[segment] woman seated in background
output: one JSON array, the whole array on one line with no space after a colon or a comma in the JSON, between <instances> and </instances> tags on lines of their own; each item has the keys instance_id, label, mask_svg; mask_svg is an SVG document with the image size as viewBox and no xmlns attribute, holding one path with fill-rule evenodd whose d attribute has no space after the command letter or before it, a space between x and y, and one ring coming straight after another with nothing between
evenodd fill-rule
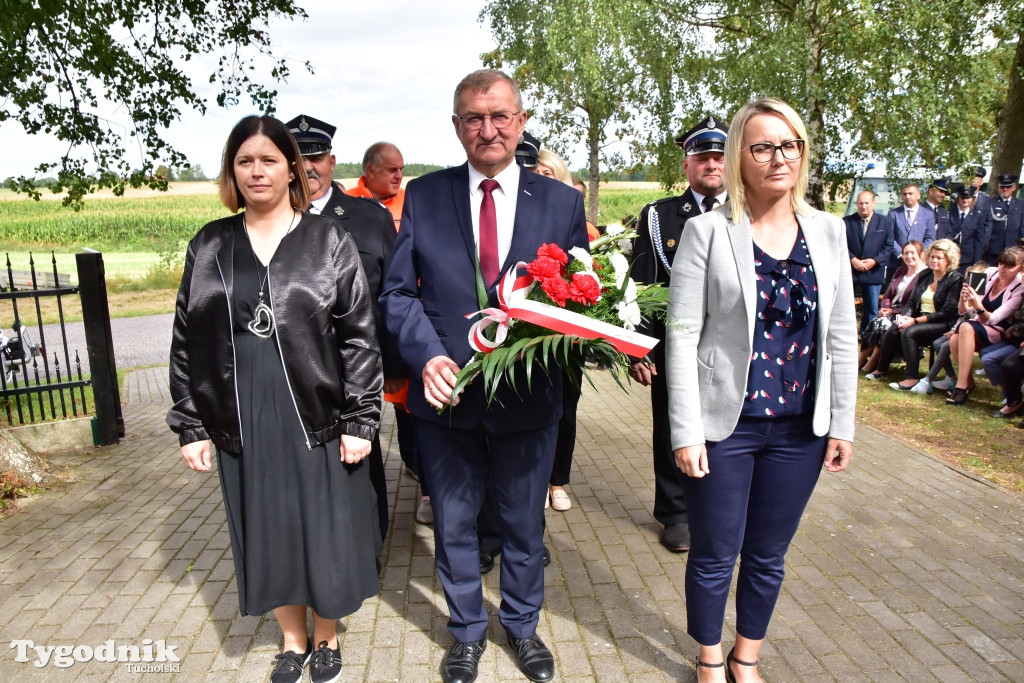
<instances>
[{"instance_id":1,"label":"woman seated in background","mask_svg":"<svg viewBox=\"0 0 1024 683\"><path fill-rule=\"evenodd\" d=\"M1002 341L1004 332L1024 297L1024 284L1021 279L1021 273L1024 268L1024 249L1017 247L1009 247L1000 254L997 268L987 268L984 295L981 295L966 283L962 286L958 310L962 314L973 314L975 318L959 324L950 340L951 355L958 360L957 385L949 390L946 401L951 405L962 405L973 388L972 363L975 351Z\"/></svg>"},{"instance_id":2,"label":"woman seated in background","mask_svg":"<svg viewBox=\"0 0 1024 683\"><path fill-rule=\"evenodd\" d=\"M914 284L918 275L928 268L923 259L923 244L916 240L911 240L903 247L902 254L903 265L898 268L882 298L878 316L872 321L862 339L862 348L859 359L859 366L862 372L872 373L877 367L882 339L887 334L898 335L899 331L895 325L896 317L901 314L914 289Z\"/></svg>"},{"instance_id":3,"label":"woman seated in background","mask_svg":"<svg viewBox=\"0 0 1024 683\"><path fill-rule=\"evenodd\" d=\"M957 325L973 316L973 313L962 313L952 329L936 339L932 344L933 357L931 366L926 376L911 388L912 393L929 394L934 388L945 392L955 386L957 373L951 358L950 339L953 335ZM967 268L965 274L977 272L984 273L988 267L986 262L980 261ZM891 383L890 388L901 390L903 387L896 383ZM939 381L935 380L941 372L945 372L945 378Z\"/></svg>"},{"instance_id":4,"label":"woman seated in background","mask_svg":"<svg viewBox=\"0 0 1024 683\"><path fill-rule=\"evenodd\" d=\"M927 259L930 270L919 274L910 298L904 309L904 314L897 317L898 335L888 335L883 338L877 370L865 376L870 380L884 379L899 345L906 367L904 380L896 385L907 392L919 381L920 350L951 328L958 315L957 307L963 276L956 271L959 261L959 247L950 239L940 239L932 243L927 253Z\"/></svg>"}]
</instances>

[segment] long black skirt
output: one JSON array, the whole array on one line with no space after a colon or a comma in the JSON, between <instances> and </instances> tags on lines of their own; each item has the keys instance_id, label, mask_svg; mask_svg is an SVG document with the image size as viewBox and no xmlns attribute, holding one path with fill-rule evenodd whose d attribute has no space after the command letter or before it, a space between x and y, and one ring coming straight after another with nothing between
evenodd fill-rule
<instances>
[{"instance_id":1,"label":"long black skirt","mask_svg":"<svg viewBox=\"0 0 1024 683\"><path fill-rule=\"evenodd\" d=\"M218 450L218 461L242 615L259 615L284 605L307 605L323 618L340 618L356 611L364 600L380 592L375 559L382 548L376 501L366 461L350 466L340 461L339 440L307 450L301 425L291 398L274 338L263 340L247 333L234 336L239 406L242 424L243 454Z\"/></svg>"}]
</instances>

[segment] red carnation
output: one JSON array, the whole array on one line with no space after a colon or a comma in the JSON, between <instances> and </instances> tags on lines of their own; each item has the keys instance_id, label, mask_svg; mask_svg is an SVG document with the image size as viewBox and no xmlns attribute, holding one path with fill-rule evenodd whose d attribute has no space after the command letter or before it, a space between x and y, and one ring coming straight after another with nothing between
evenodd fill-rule
<instances>
[{"instance_id":1,"label":"red carnation","mask_svg":"<svg viewBox=\"0 0 1024 683\"><path fill-rule=\"evenodd\" d=\"M564 307L570 295L570 285L562 279L556 277L554 278L548 278L541 281L541 287L545 294L560 307Z\"/></svg>"},{"instance_id":2,"label":"red carnation","mask_svg":"<svg viewBox=\"0 0 1024 683\"><path fill-rule=\"evenodd\" d=\"M538 258L550 258L556 261L562 266L568 265L568 255L557 244L544 244L537 250Z\"/></svg>"},{"instance_id":3,"label":"red carnation","mask_svg":"<svg viewBox=\"0 0 1024 683\"><path fill-rule=\"evenodd\" d=\"M572 282L569 286L569 298L574 301L583 305L591 305L597 302L601 294L601 290L600 286L594 277L581 273L577 273L572 276Z\"/></svg>"},{"instance_id":4,"label":"red carnation","mask_svg":"<svg viewBox=\"0 0 1024 683\"><path fill-rule=\"evenodd\" d=\"M531 275L539 280L543 280L549 278L557 278L561 276L561 265L555 260L549 257L539 257L527 265L527 272Z\"/></svg>"}]
</instances>

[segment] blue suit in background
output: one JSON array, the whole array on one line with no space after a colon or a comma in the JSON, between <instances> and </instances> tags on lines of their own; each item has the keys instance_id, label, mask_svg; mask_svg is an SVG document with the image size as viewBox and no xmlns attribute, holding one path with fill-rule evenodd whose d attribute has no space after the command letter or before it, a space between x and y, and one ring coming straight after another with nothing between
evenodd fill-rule
<instances>
[{"instance_id":1,"label":"blue suit in background","mask_svg":"<svg viewBox=\"0 0 1024 683\"><path fill-rule=\"evenodd\" d=\"M1012 196L1008 201L1000 196L993 199L989 206L991 233L986 253L986 260L990 266L998 266L998 255L1005 249L1012 246L1018 246L1024 238L1024 200Z\"/></svg>"},{"instance_id":2,"label":"blue suit in background","mask_svg":"<svg viewBox=\"0 0 1024 683\"><path fill-rule=\"evenodd\" d=\"M917 205L912 225L907 220L907 210L905 206L898 207L889 212L888 217L893 221L895 232L893 247L889 261L886 265L890 268L894 269L903 263L900 259L903 248L909 240L916 240L921 242L926 250L936 238L936 217L934 212L925 206Z\"/></svg>"},{"instance_id":3,"label":"blue suit in background","mask_svg":"<svg viewBox=\"0 0 1024 683\"><path fill-rule=\"evenodd\" d=\"M424 444L423 469L430 487L434 516L436 566L450 611L449 629L459 642L485 640L489 617L483 601L476 522L486 491L495 498L502 538L499 620L511 636L521 638L534 635L543 599L544 580L542 558L545 497L552 468L557 424L562 412L561 372L552 372L550 378L535 367L530 390L522 372L518 379L519 396L506 386L499 390L496 401L488 408L480 378L465 389L458 405L439 414L424 398L422 370L430 359L446 355L462 368L474 355L467 336L474 321L464 316L479 310L475 245L467 163L415 179L408 184L399 233L380 299L387 330L397 338L400 353L412 370L407 404L416 421L417 442ZM565 249L588 246L582 195L573 188L547 178L521 170L512 240L502 274L520 261L531 262L542 244L553 243ZM486 282L488 306L497 306L496 282Z\"/></svg>"},{"instance_id":4,"label":"blue suit in background","mask_svg":"<svg viewBox=\"0 0 1024 683\"><path fill-rule=\"evenodd\" d=\"M873 259L876 263L871 269L862 272L852 269L854 286L860 285L862 304L860 331L862 336L878 314L879 297L884 279L884 269L893 248L895 232L891 218L872 212L866 233L863 228L863 220L859 214L853 213L843 218L846 229L846 238L850 259Z\"/></svg>"}]
</instances>

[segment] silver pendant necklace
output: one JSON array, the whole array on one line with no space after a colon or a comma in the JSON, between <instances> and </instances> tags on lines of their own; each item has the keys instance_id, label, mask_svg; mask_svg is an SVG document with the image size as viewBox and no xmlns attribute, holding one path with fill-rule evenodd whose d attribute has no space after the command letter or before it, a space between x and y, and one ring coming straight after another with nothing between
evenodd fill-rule
<instances>
[{"instance_id":1,"label":"silver pendant necklace","mask_svg":"<svg viewBox=\"0 0 1024 683\"><path fill-rule=\"evenodd\" d=\"M273 309L264 302L264 292L269 276L269 261L261 280L258 295L258 303L253 312L253 319L247 323L247 328L253 335L263 339L269 339L273 334L276 326ZM255 253L246 223L244 214L242 215L243 225L250 244L250 249L256 268L257 278L259 278L259 261ZM293 216L285 235L291 232L297 215L293 210Z\"/></svg>"}]
</instances>

